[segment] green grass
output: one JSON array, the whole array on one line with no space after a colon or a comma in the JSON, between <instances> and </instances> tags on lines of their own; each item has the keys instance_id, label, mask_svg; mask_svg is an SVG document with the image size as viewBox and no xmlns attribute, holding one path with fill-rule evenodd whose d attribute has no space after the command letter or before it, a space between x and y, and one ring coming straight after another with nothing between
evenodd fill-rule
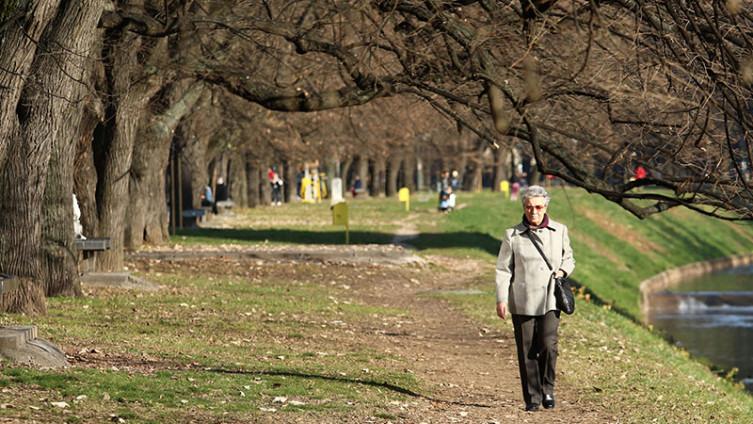
<instances>
[{"instance_id":1,"label":"green grass","mask_svg":"<svg viewBox=\"0 0 753 424\"><path fill-rule=\"evenodd\" d=\"M132 422L180 422L192 417L197 411L209 417L229 416L244 422L272 407L279 412L334 416L351 413L354 404L380 404L402 398L420 388L418 382L400 360L360 345L338 350L349 338L350 324L376 317L401 317L404 311L349 302L347 290L314 282L317 274L300 272L311 279L283 278L254 283L240 276L217 276L199 272L183 274L179 269L172 273L155 273L149 278L167 288L155 293L117 291L79 298L51 298L48 304L49 314L44 317L3 316L3 323L38 325L40 334L65 346L82 349L97 368L78 367L60 371L4 367L0 379L0 386L10 390L8 395L0 394L0 403L16 404L17 408L0 408L0 417L57 422L72 417L88 422L105 422L111 412ZM71 406L63 410L48 406L54 401L65 401ZM274 397L284 397L302 404L274 403ZM229 274L248 272L242 267L229 270Z\"/></svg>"},{"instance_id":2,"label":"green grass","mask_svg":"<svg viewBox=\"0 0 753 424\"><path fill-rule=\"evenodd\" d=\"M658 422L663 423L704 423L713 422L736 423L753 422L753 399L740 385L714 375L707 366L690 358L686 351L673 347L656 334L608 308L584 302L581 298L574 316L563 316L560 333L558 372L559 381L565 380L581 400L603 406L623 422L632 423ZM485 282L479 280L474 287L487 290L482 294L443 295L462 308L480 324L499 331L511 331L511 325L498 319L492 313L493 293Z\"/></svg>"},{"instance_id":3,"label":"green grass","mask_svg":"<svg viewBox=\"0 0 753 424\"><path fill-rule=\"evenodd\" d=\"M281 207L262 207L236 211L245 218L241 223L242 228L224 229L196 228L179 230L173 241L185 245L233 243L248 244L266 243L277 244L345 244L344 227L340 225L332 225L332 218L329 203L311 204L291 203ZM366 198L348 202L350 240L351 244L383 244L390 243L398 226L396 222L408 216L402 203L394 199L382 199Z\"/></svg>"},{"instance_id":4,"label":"green grass","mask_svg":"<svg viewBox=\"0 0 753 424\"><path fill-rule=\"evenodd\" d=\"M47 317L1 316L0 324L36 324L41 334L74 352L81 350L91 363L60 371L31 370L2 364L0 376L0 404L12 404L14 408L0 408L0 420L56 422L104 422L123 418L129 422L254 421L271 408L310 421L351 417L356 408L384 421L398 419L382 406L422 390L422 382L407 370L407 360L352 343L352 323L380 321L383 317L402 318L409 312L353 302L344 285L357 276L344 267L297 265L295 271L259 265L228 264L224 269L205 269L192 262L181 262L148 271L144 276L168 288L157 292L100 291L83 298L49 298ZM705 366L639 324L638 284L644 279L674 266L753 250L753 226L715 221L681 209L641 221L601 198L576 189L554 189L550 215L569 226L577 263L574 278L591 292L597 302L589 303L580 298L577 313L562 320L560 375L587 404L602 405L623 422L753 422L753 400L738 385L717 376ZM351 239L353 243L389 243L400 225L414 225L422 233L411 242L421 254L472 258L488 263L488 272L470 287L481 292L432 294L448 297L479 324L507 333L512 329L493 315L493 266L502 232L521 219L520 202L509 202L496 193L458 194L459 209L449 214L437 214L434 194L414 195L411 213L394 199L360 199L351 203ZM241 228L222 230L186 230L173 239L177 244L343 244L342 228L330 225L329 205L294 205L238 211L246 220ZM275 396L304 402L298 405L274 403ZM53 401L66 401L70 406L64 410L50 406ZM420 272L436 273L434 266Z\"/></svg>"},{"instance_id":5,"label":"green grass","mask_svg":"<svg viewBox=\"0 0 753 424\"><path fill-rule=\"evenodd\" d=\"M697 261L750 252L753 248L753 227L749 224L736 224L710 219L686 210L676 210L641 221L615 205L597 196L570 189L566 192L554 190L549 212L553 218L568 225L577 263L574 278L588 289L599 302L589 303L580 298L576 314L563 318L560 346L560 378L566 379L586 401L603 405L623 422L637 423L654 422L666 423L753 422L753 400L741 385L713 374L708 366L689 357L687 352L672 346L659 336L637 322L640 318L638 285L643 280L666 269ZM476 195L462 195L470 206L444 217L440 227L451 233L464 235L464 240L433 247L428 250L454 249L466 255L490 261L489 273L470 287L480 290L481 294L443 294L483 325L503 331L511 331L509 323L503 322L494 315L493 261L502 231L521 219L520 203L506 201L496 194L484 193ZM469 238L479 243L474 249L466 245ZM497 245L485 243L486 237L495 239Z\"/></svg>"},{"instance_id":6,"label":"green grass","mask_svg":"<svg viewBox=\"0 0 753 424\"><path fill-rule=\"evenodd\" d=\"M604 302L624 311L631 317L638 318L640 314L638 284L651 276L668 269L693 262L753 251L753 224L735 224L711 219L683 209L677 209L641 220L597 195L591 195L581 190L553 188L549 213L552 218L568 225L577 264L573 277ZM457 202L469 205L439 218L438 222L423 225L421 237L411 243L426 252L459 255L491 261L498 253L500 237L505 229L518 223L522 217L521 203L504 200L501 194L493 193L466 194L461 192Z\"/></svg>"}]
</instances>

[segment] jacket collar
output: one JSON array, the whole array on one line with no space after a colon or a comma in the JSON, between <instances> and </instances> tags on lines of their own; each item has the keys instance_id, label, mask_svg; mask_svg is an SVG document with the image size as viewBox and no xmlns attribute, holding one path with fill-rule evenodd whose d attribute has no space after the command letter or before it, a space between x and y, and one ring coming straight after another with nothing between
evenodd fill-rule
<instances>
[{"instance_id":1,"label":"jacket collar","mask_svg":"<svg viewBox=\"0 0 753 424\"><path fill-rule=\"evenodd\" d=\"M544 229L548 229L552 231L557 231L560 225L559 223L553 220L549 219L547 214L545 218L547 226L538 227ZM521 222L514 227L518 233L522 234L530 230L526 220L525 215Z\"/></svg>"}]
</instances>

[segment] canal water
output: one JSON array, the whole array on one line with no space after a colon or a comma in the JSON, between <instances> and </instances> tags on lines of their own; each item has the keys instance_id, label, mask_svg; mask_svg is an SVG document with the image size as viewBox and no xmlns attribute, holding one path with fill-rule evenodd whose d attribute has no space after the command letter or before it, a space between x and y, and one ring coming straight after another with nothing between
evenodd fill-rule
<instances>
[{"instance_id":1,"label":"canal water","mask_svg":"<svg viewBox=\"0 0 753 424\"><path fill-rule=\"evenodd\" d=\"M753 391L753 267L742 267L690 280L668 290L652 295L649 300L647 322L664 332L679 346L683 347L695 356L706 358L710 364L725 370L738 368L737 379L741 380L749 390Z\"/></svg>"}]
</instances>

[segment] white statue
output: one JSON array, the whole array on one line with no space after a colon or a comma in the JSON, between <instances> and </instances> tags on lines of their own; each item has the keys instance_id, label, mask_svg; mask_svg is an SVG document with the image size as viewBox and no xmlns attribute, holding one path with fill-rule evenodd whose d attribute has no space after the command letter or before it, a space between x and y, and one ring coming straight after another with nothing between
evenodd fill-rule
<instances>
[{"instance_id":1,"label":"white statue","mask_svg":"<svg viewBox=\"0 0 753 424\"><path fill-rule=\"evenodd\" d=\"M81 212L78 203L77 198L75 194L72 195L73 207L74 228L74 232L76 239L86 240L86 237L82 233L82 226L80 222Z\"/></svg>"}]
</instances>

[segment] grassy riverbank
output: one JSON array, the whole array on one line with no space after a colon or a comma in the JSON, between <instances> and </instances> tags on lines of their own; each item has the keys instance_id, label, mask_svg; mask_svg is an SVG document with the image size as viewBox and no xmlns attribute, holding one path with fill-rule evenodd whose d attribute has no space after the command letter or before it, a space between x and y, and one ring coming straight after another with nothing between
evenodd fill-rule
<instances>
[{"instance_id":1,"label":"grassy riverbank","mask_svg":"<svg viewBox=\"0 0 753 424\"><path fill-rule=\"evenodd\" d=\"M552 217L568 225L577 261L575 280L588 289L591 302L580 299L578 313L563 320L561 377L577 388L582 398L604 406L623 422L753 422L753 398L738 385L719 377L684 351L671 346L659 336L640 325L639 285L641 281L665 270L693 262L753 251L753 225L726 222L712 219L684 209L677 209L641 220L602 198L576 189L554 188L550 212ZM412 214L421 234L410 242L423 254L479 259L491 263L488 274L471 287L481 294L445 295L470 315L490 328L509 328L509 323L502 323L494 316L490 305L493 301L492 264L499 247L499 238L504 228L519 221L522 214L519 202L504 201L497 193L462 194L458 197L461 208L448 215L438 215L433 212L434 197L425 195L416 205ZM372 219L381 215L392 218L400 212L397 205L370 200L354 206L368 210ZM381 242L385 237L374 237L371 242Z\"/></svg>"},{"instance_id":2,"label":"grassy riverbank","mask_svg":"<svg viewBox=\"0 0 753 424\"><path fill-rule=\"evenodd\" d=\"M351 203L351 240L356 243L389 243L397 232L417 228L421 233L410 242L431 265L405 267L226 258L186 261L153 260L133 261L128 265L140 275L163 286L156 292L88 289L86 298L50 298L47 317L2 316L2 324L37 324L40 334L63 347L75 366L63 371L34 370L2 364L0 379L0 422L41 422L460 422L519 421L527 417L521 408L510 342L511 324L495 318L493 307L493 265L503 229L521 219L520 204L503 200L497 193L459 194L459 209L450 214L436 213L434 194L415 195L410 213L394 199L360 199ZM569 422L667 422L753 422L753 398L638 323L638 282L673 266L753 250L753 227L714 221L680 209L642 222L602 199L580 191L555 189L550 214L570 227L577 263L575 278L593 293L593 302L579 301L577 314L563 319L559 384L569 402L551 416ZM343 228L330 225L329 205L295 205L239 211L230 228L184 231L172 241L175 249L251 246L262 250L302 244L330 249L344 241ZM451 368L439 373L433 364L449 358ZM444 302L455 307L438 315ZM463 357L457 352L461 346L470 346ZM448 286L465 290L436 290Z\"/></svg>"},{"instance_id":3,"label":"grassy riverbank","mask_svg":"<svg viewBox=\"0 0 753 424\"><path fill-rule=\"evenodd\" d=\"M707 422L753 422L753 398L738 385L716 376L684 351L671 346L660 337L639 324L639 282L669 268L693 262L753 251L753 226L714 220L680 209L641 221L600 197L576 190L555 189L550 211L552 217L568 225L577 262L574 278L593 293L593 302L579 300L577 314L563 318L560 368L563 378L575 385L582 396L606 407L624 422L666 422L670 423ZM499 239L504 225L520 221L520 205L500 201L491 194L481 194L468 199L469 206L450 215L440 227L461 233L469 231L488 234ZM491 327L505 326L490 313L492 272L475 286L482 294L450 297L459 305L478 320ZM490 241L483 244L481 256L489 256L498 245ZM464 249L468 255L480 255L469 249Z\"/></svg>"}]
</instances>

